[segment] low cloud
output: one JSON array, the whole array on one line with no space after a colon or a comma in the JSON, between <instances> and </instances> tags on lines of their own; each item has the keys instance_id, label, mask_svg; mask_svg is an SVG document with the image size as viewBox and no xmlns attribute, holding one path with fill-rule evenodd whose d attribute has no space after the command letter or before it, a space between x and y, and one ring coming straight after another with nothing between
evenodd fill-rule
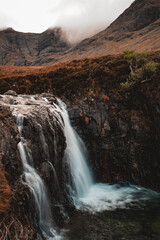
<instances>
[{"instance_id":1,"label":"low cloud","mask_svg":"<svg viewBox=\"0 0 160 240\"><path fill-rule=\"evenodd\" d=\"M52 27L55 25L65 28L69 41L74 44L99 32L103 30L113 21L128 7L129 7L133 0L59 0L58 4L48 12L54 16L54 24Z\"/></svg>"},{"instance_id":2,"label":"low cloud","mask_svg":"<svg viewBox=\"0 0 160 240\"><path fill-rule=\"evenodd\" d=\"M86 27L93 25L99 25L104 23L111 22L117 18L127 7L129 7L133 0L59 0L57 5L51 10L48 12L54 16L54 20L56 24L60 26L71 27Z\"/></svg>"},{"instance_id":3,"label":"low cloud","mask_svg":"<svg viewBox=\"0 0 160 240\"><path fill-rule=\"evenodd\" d=\"M74 45L80 42L85 39L90 37L98 33L106 28L110 24L104 23L106 24L102 23L104 24L95 25L97 26L81 27L75 28L63 27L63 31L65 36L63 37L67 38L67 40L70 44Z\"/></svg>"},{"instance_id":4,"label":"low cloud","mask_svg":"<svg viewBox=\"0 0 160 240\"><path fill-rule=\"evenodd\" d=\"M1 0L0 19L0 28L11 27L18 31L27 32L35 32L39 33L44 31L48 28L52 28L58 26L66 29L67 35L70 42L76 43L95 34L104 29L122 13L134 0L53 0L29 0L25 1L19 0Z\"/></svg>"},{"instance_id":5,"label":"low cloud","mask_svg":"<svg viewBox=\"0 0 160 240\"><path fill-rule=\"evenodd\" d=\"M12 24L13 22L14 24L14 19L5 13L1 12L0 13L0 30L2 30L6 28L11 26Z\"/></svg>"}]
</instances>

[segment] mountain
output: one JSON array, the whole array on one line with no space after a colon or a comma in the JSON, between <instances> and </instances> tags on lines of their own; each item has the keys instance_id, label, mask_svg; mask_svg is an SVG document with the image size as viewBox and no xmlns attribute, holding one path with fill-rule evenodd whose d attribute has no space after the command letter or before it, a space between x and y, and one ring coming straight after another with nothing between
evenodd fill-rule
<instances>
[{"instance_id":1,"label":"mountain","mask_svg":"<svg viewBox=\"0 0 160 240\"><path fill-rule=\"evenodd\" d=\"M49 29L41 34L29 33L25 33L17 32L11 28L0 31L0 65L18 65L16 66L25 65L41 65L48 62L49 55L55 56L60 55L66 50L70 47L61 28L57 28Z\"/></svg>"},{"instance_id":2,"label":"mountain","mask_svg":"<svg viewBox=\"0 0 160 240\"><path fill-rule=\"evenodd\" d=\"M72 59L79 57L79 58L90 57L95 57L104 55L109 54L118 54L122 52L127 49L134 49L137 51L155 51L160 50L160 1L154 0L135 0L128 9L125 10L108 28L96 35L90 38L83 41L73 49L67 53Z\"/></svg>"},{"instance_id":3,"label":"mountain","mask_svg":"<svg viewBox=\"0 0 160 240\"><path fill-rule=\"evenodd\" d=\"M146 51L151 52L160 50L160 0L135 0L128 9L123 12L108 28L94 36L83 41L74 47L69 44L62 29L58 28L50 29L40 34L28 33L23 33L17 32L12 29L7 29L0 32L0 65L50 65L55 63L69 61L74 59L78 59L101 56L111 54L118 54L127 49L134 49L137 51Z\"/></svg>"}]
</instances>

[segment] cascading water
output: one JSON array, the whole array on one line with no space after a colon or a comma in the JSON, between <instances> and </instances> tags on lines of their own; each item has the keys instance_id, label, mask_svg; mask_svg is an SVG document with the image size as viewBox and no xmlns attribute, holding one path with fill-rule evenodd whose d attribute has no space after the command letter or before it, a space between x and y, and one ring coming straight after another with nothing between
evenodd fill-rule
<instances>
[{"instance_id":1,"label":"cascading water","mask_svg":"<svg viewBox=\"0 0 160 240\"><path fill-rule=\"evenodd\" d=\"M86 195L89 190L93 184L93 180L88 166L85 157L86 159L87 152L84 143L75 131L71 126L69 119L68 113L66 109L66 105L59 99L57 99L58 105L54 104L59 112L60 112L64 122L64 132L66 139L67 146L65 152L65 156L68 161L70 168L72 179L73 189L71 186L70 191L70 193L74 204L78 204L77 200Z\"/></svg>"},{"instance_id":2,"label":"cascading water","mask_svg":"<svg viewBox=\"0 0 160 240\"><path fill-rule=\"evenodd\" d=\"M67 189L69 194L69 198L77 209L89 211L93 213L117 208L118 207L122 208L130 206L134 204L142 205L146 200L155 199L160 199L159 194L151 190L128 184L109 184L95 183L92 176L92 173L87 163L87 151L84 143L72 127L70 123L69 116L65 105L61 100L57 99L57 104L53 103L56 99L51 96L46 98L39 96L22 96L15 97L2 96L3 104L10 108L16 118L21 141L19 142L18 147L23 167L23 180L28 186L32 194L31 201L33 204L31 213L33 222L38 234L39 240L55 240L64 239L64 231L59 234L52 219L50 205L47 195L47 191L44 183L38 172L45 178L48 185L50 196L53 201L53 205L57 207L54 203L58 204L68 203L67 199L62 197L64 193L63 176L67 173ZM65 147L65 141L64 134L66 138L66 146L64 162L67 166L64 175L61 173L63 151ZM60 211L63 215L66 212ZM35 166L39 171L35 171ZM23 123L24 118L27 121ZM55 186L58 186L55 191ZM60 204L59 209L61 210Z\"/></svg>"},{"instance_id":3,"label":"cascading water","mask_svg":"<svg viewBox=\"0 0 160 240\"><path fill-rule=\"evenodd\" d=\"M20 134L21 140L18 145L18 147L23 166L25 182L27 184L31 191L34 199L35 208L34 210L36 214L34 218L34 223L39 231L40 231L39 238L43 237L44 239L51 240L57 240L62 239L55 229L53 225L53 221L51 215L50 204L48 199L47 194L46 188L43 182L43 181L36 171L33 166L30 165L28 160L31 160L27 157L32 155L30 154L26 154L30 152L29 151L26 140L22 135L23 126L23 122L24 116L20 113L14 112L13 114L16 116L17 124L18 129ZM33 158L32 161L30 162L33 162Z\"/></svg>"},{"instance_id":4,"label":"cascading water","mask_svg":"<svg viewBox=\"0 0 160 240\"><path fill-rule=\"evenodd\" d=\"M64 126L64 132L66 139L67 146L65 152L65 157L67 160L70 167L71 174L70 191L71 198L73 202L77 209L86 210L93 212L98 212L118 208L116 207L123 208L133 205L143 205L145 201L160 198L160 194L151 190L147 189L137 186L129 184L110 184L94 183L91 172L87 164L86 156L87 152L86 148L82 140L71 126L68 113L66 109L66 106L61 100L57 99L58 105L55 105L57 109L61 114L63 118Z\"/></svg>"}]
</instances>

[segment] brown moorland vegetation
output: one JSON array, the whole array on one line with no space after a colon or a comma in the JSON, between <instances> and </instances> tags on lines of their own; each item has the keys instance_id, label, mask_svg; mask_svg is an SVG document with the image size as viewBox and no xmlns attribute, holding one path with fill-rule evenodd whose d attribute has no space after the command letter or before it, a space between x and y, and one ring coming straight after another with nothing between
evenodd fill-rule
<instances>
[{"instance_id":1,"label":"brown moorland vegetation","mask_svg":"<svg viewBox=\"0 0 160 240\"><path fill-rule=\"evenodd\" d=\"M110 90L111 91L120 90L120 84L126 81L130 73L130 69L128 63L122 55L115 56L109 55L103 57L78 60L68 62L46 67L30 67L0 66L0 93L2 94L11 89L15 91L20 94L25 94L23 93L31 94L47 92L51 92L58 96L64 95L68 97L80 94L84 95L89 93L91 89L96 92L97 90L104 91ZM159 69L153 77L152 86L154 86L154 89L158 89L159 83ZM154 61L160 63L160 52L159 52L149 54L149 58ZM144 85L147 86L147 83Z\"/></svg>"},{"instance_id":2,"label":"brown moorland vegetation","mask_svg":"<svg viewBox=\"0 0 160 240\"><path fill-rule=\"evenodd\" d=\"M1 155L0 157L0 213L2 213L3 211L3 213L8 211L10 207L10 206L11 190L9 185L6 179L4 169L3 171L3 166L1 162Z\"/></svg>"}]
</instances>

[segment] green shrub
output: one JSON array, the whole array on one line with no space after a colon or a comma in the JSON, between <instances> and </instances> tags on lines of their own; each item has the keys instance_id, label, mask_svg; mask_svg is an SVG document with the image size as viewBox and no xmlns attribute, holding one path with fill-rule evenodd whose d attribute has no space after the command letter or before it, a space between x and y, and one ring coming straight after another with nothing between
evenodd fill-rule
<instances>
[{"instance_id":1,"label":"green shrub","mask_svg":"<svg viewBox=\"0 0 160 240\"><path fill-rule=\"evenodd\" d=\"M136 55L135 50L127 50L125 51L124 52L124 58L128 61L132 61L136 60L137 54Z\"/></svg>"},{"instance_id":2,"label":"green shrub","mask_svg":"<svg viewBox=\"0 0 160 240\"><path fill-rule=\"evenodd\" d=\"M158 68L158 63L157 63L153 61L149 61L151 62L146 63L143 68L143 69L146 74L150 74L151 72L151 74L156 72Z\"/></svg>"},{"instance_id":3,"label":"green shrub","mask_svg":"<svg viewBox=\"0 0 160 240\"><path fill-rule=\"evenodd\" d=\"M138 53L137 53L133 50L126 50L124 53L124 57L127 61L129 65L131 71L130 75L125 83L121 83L121 88L126 90L132 88L138 83L143 81L147 81L151 79L152 75L157 71L158 67L158 63L154 62L155 61L150 61L146 52Z\"/></svg>"}]
</instances>

